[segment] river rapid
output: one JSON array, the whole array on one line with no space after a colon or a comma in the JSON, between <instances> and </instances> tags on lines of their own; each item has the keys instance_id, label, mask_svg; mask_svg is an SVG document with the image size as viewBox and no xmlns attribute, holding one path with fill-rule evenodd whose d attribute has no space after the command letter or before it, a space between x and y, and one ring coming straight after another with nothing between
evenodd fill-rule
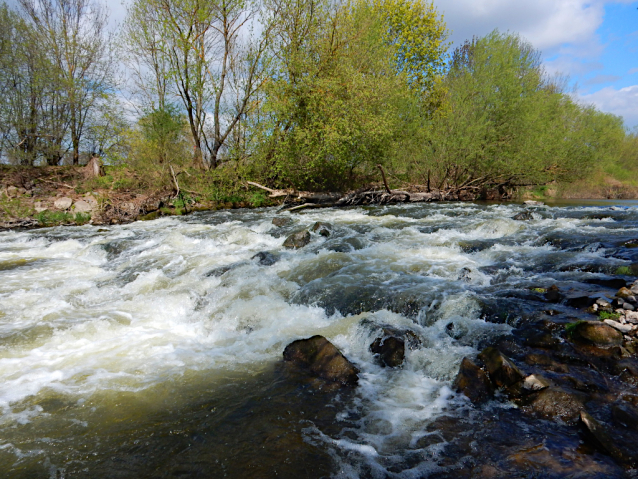
<instances>
[{"instance_id":1,"label":"river rapid","mask_svg":"<svg viewBox=\"0 0 638 479\"><path fill-rule=\"evenodd\" d=\"M534 287L591 288L591 280L611 277L638 260L638 251L622 245L638 236L638 207L633 203L604 203L529 207L516 204L448 203L319 210L291 215L267 209L210 212L109 227L54 228L0 233L0 476L16 478L222 477L241 478L293 477L382 478L458 477L491 449L493 461L506 463L513 453L503 448L518 435L532 439L518 442L517 452L540 442L559 444L554 449L569 452L574 469L557 469L556 477L601 477L626 474L609 459L583 450L581 442L567 426L555 425L547 441L547 424L521 419L512 403L499 399L477 408L451 387L463 356L474 358L482 347L548 308L529 293ZM327 337L361 370L358 387L335 390L281 365L282 351L289 342L317 334ZM383 325L412 330L421 338L421 347L407 351L403 368L382 368L368 349ZM292 233L310 227L319 220L332 226L330 237L313 234L309 245L299 250L283 249L283 240ZM512 470L528 471L520 477L542 477L550 456L537 454L537 462L513 463ZM291 217L291 223L280 228L272 224L274 216ZM528 209L533 219L521 222L511 218ZM252 257L269 251L268 262ZM486 416L500 418L486 427Z\"/></svg>"}]
</instances>

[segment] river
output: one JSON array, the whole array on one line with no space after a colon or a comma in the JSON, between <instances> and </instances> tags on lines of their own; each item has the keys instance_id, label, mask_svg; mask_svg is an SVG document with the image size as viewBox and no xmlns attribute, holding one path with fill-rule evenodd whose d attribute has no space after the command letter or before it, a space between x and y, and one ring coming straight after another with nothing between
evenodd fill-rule
<instances>
[{"instance_id":1,"label":"river","mask_svg":"<svg viewBox=\"0 0 638 479\"><path fill-rule=\"evenodd\" d=\"M518 204L447 203L317 210L293 215L265 209L208 212L111 227L64 227L0 233L0 476L16 478L267 477L411 478L422 477L454 477L454 471L483 452L455 441L465 432L447 424L471 424L478 410L464 397L455 393L451 385L463 356L474 357L491 339L507 334L524 318L548 307L522 294L535 287L587 287L589 279L621 273L638 260L638 250L621 246L638 235L638 205L634 202L580 203L526 208ZM290 341L318 334L328 337L361 371L357 388L336 390L298 376L281 365L282 350ZM378 366L368 348L383 325L412 329L421 339L421 347L408 351L403 368L394 369ZM330 237L314 234L308 247L288 251L281 245L288 235L320 221L331 224ZM485 406L505 415L516 408L505 400ZM291 223L280 228L271 223L275 216L290 217ZM268 251L274 264L261 264L255 254ZM533 219L519 222L511 217L527 209ZM567 431L561 447L569 447Z\"/></svg>"}]
</instances>

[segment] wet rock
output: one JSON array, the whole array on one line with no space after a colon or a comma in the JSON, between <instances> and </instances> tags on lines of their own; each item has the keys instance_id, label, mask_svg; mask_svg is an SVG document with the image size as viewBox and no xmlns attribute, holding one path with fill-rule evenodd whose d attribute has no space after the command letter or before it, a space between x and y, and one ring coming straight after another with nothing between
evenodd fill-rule
<instances>
[{"instance_id":1,"label":"wet rock","mask_svg":"<svg viewBox=\"0 0 638 479\"><path fill-rule=\"evenodd\" d=\"M582 281L583 283L588 284L593 284L603 286L607 288L618 289L626 286L626 281L620 278L590 278Z\"/></svg>"},{"instance_id":2,"label":"wet rock","mask_svg":"<svg viewBox=\"0 0 638 479\"><path fill-rule=\"evenodd\" d=\"M73 203L73 199L66 197L61 197L63 198L58 198L54 203L54 207L60 210L66 210L70 208Z\"/></svg>"},{"instance_id":3,"label":"wet rock","mask_svg":"<svg viewBox=\"0 0 638 479\"><path fill-rule=\"evenodd\" d=\"M605 347L620 346L623 340L623 336L621 332L602 322L596 321L582 321L575 324L571 332L572 339L594 345L598 347Z\"/></svg>"},{"instance_id":4,"label":"wet rock","mask_svg":"<svg viewBox=\"0 0 638 479\"><path fill-rule=\"evenodd\" d=\"M251 257L251 259L256 260L261 265L266 266L270 266L274 264L279 261L279 257L271 253L267 252L260 252Z\"/></svg>"},{"instance_id":5,"label":"wet rock","mask_svg":"<svg viewBox=\"0 0 638 479\"><path fill-rule=\"evenodd\" d=\"M552 285L545 293L545 298L548 302L553 303L557 303L561 301L562 297L562 296L559 289L556 285Z\"/></svg>"},{"instance_id":6,"label":"wet rock","mask_svg":"<svg viewBox=\"0 0 638 479\"><path fill-rule=\"evenodd\" d=\"M378 338L370 345L369 349L375 356L382 366L386 367L399 367L403 364L405 356L405 342L400 338L393 336L383 336L385 337Z\"/></svg>"},{"instance_id":7,"label":"wet rock","mask_svg":"<svg viewBox=\"0 0 638 479\"><path fill-rule=\"evenodd\" d=\"M546 418L559 418L566 421L575 421L584 406L581 400L574 395L560 388L554 387L550 387L541 391L536 395L527 409L534 413Z\"/></svg>"},{"instance_id":8,"label":"wet rock","mask_svg":"<svg viewBox=\"0 0 638 479\"><path fill-rule=\"evenodd\" d=\"M322 236L326 237L330 236L331 230L332 230L332 226L328 223L322 222L316 222L311 229L312 232L315 232Z\"/></svg>"},{"instance_id":9,"label":"wet rock","mask_svg":"<svg viewBox=\"0 0 638 479\"><path fill-rule=\"evenodd\" d=\"M568 298L566 302L567 306L580 309L583 308L587 308L591 306L595 303L596 299L588 296L581 295L577 295Z\"/></svg>"},{"instance_id":10,"label":"wet rock","mask_svg":"<svg viewBox=\"0 0 638 479\"><path fill-rule=\"evenodd\" d=\"M160 217L162 212L158 211L154 211L139 217L138 220L143 221L149 221L154 220Z\"/></svg>"},{"instance_id":11,"label":"wet rock","mask_svg":"<svg viewBox=\"0 0 638 479\"><path fill-rule=\"evenodd\" d=\"M284 241L283 246L289 249L297 249L302 248L308 244L309 244L311 238L310 233L306 230L300 232L292 234Z\"/></svg>"},{"instance_id":12,"label":"wet rock","mask_svg":"<svg viewBox=\"0 0 638 479\"><path fill-rule=\"evenodd\" d=\"M463 358L460 368L454 383L455 390L462 393L466 396L474 403L481 403L487 401L493 396L494 390L492 385L486 373L468 358Z\"/></svg>"},{"instance_id":13,"label":"wet rock","mask_svg":"<svg viewBox=\"0 0 638 479\"><path fill-rule=\"evenodd\" d=\"M472 272L470 268L465 267L464 266L459 273L459 277L458 279L465 282L470 282L471 280L471 274Z\"/></svg>"},{"instance_id":14,"label":"wet rock","mask_svg":"<svg viewBox=\"0 0 638 479\"><path fill-rule=\"evenodd\" d=\"M623 245L624 247L629 248L634 248L638 247L638 239L633 239L626 241Z\"/></svg>"},{"instance_id":15,"label":"wet rock","mask_svg":"<svg viewBox=\"0 0 638 479\"><path fill-rule=\"evenodd\" d=\"M513 220L524 221L528 221L533 219L533 217L531 213L527 211L526 211L519 213L513 217L512 218Z\"/></svg>"},{"instance_id":16,"label":"wet rock","mask_svg":"<svg viewBox=\"0 0 638 479\"><path fill-rule=\"evenodd\" d=\"M582 425L587 432L587 436L594 442L598 449L604 452L620 462L627 463L633 462L631 457L617 445L614 439L614 435L609 432L607 427L601 424L588 413L584 410L580 412L580 421Z\"/></svg>"},{"instance_id":17,"label":"wet rock","mask_svg":"<svg viewBox=\"0 0 638 479\"><path fill-rule=\"evenodd\" d=\"M631 429L638 430L638 409L635 407L627 403L621 403L617 404L614 404L611 409L612 416L614 420Z\"/></svg>"},{"instance_id":18,"label":"wet rock","mask_svg":"<svg viewBox=\"0 0 638 479\"><path fill-rule=\"evenodd\" d=\"M353 385L357 383L359 370L331 343L323 336L317 335L310 338L298 340L291 343L285 348L283 355L284 360L292 363L301 368L309 370L310 373L321 378L339 383L345 385Z\"/></svg>"},{"instance_id":19,"label":"wet rock","mask_svg":"<svg viewBox=\"0 0 638 479\"><path fill-rule=\"evenodd\" d=\"M635 311L635 306L630 303L625 302L625 303L622 304L622 309L629 311Z\"/></svg>"},{"instance_id":20,"label":"wet rock","mask_svg":"<svg viewBox=\"0 0 638 479\"><path fill-rule=\"evenodd\" d=\"M553 349L560 345L560 340L552 335L551 333L541 331L539 332L535 332L528 334L524 341L526 345L537 348L548 349Z\"/></svg>"},{"instance_id":21,"label":"wet rock","mask_svg":"<svg viewBox=\"0 0 638 479\"><path fill-rule=\"evenodd\" d=\"M542 390L550 387L549 381L542 376L537 374L533 374L525 378L522 386L524 390L533 392Z\"/></svg>"},{"instance_id":22,"label":"wet rock","mask_svg":"<svg viewBox=\"0 0 638 479\"><path fill-rule=\"evenodd\" d=\"M282 227L287 225L291 223L292 219L291 218L281 217L276 217L272 219L272 224L278 227Z\"/></svg>"},{"instance_id":23,"label":"wet rock","mask_svg":"<svg viewBox=\"0 0 638 479\"><path fill-rule=\"evenodd\" d=\"M606 300L602 298L598 298L595 303L596 306L597 304L597 310L600 311L604 311L611 312L613 309L611 303L610 303Z\"/></svg>"},{"instance_id":24,"label":"wet rock","mask_svg":"<svg viewBox=\"0 0 638 479\"><path fill-rule=\"evenodd\" d=\"M522 381L524 376L515 364L508 358L495 348L489 346L480 353L479 358L485 365L487 371L494 384L498 387L505 388L512 386Z\"/></svg>"},{"instance_id":25,"label":"wet rock","mask_svg":"<svg viewBox=\"0 0 638 479\"><path fill-rule=\"evenodd\" d=\"M446 334L452 338L458 340L464 337L469 331L467 327L463 325L458 323L451 322L446 325L445 330Z\"/></svg>"}]
</instances>

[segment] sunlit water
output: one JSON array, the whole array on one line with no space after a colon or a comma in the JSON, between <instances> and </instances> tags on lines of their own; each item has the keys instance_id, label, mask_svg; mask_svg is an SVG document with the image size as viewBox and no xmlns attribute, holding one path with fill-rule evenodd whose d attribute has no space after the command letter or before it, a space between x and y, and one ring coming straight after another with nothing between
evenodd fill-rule
<instances>
[{"instance_id":1,"label":"sunlit water","mask_svg":"<svg viewBox=\"0 0 638 479\"><path fill-rule=\"evenodd\" d=\"M616 270L635 261L631 251L618 247L638 235L638 210L632 203L532 208L533 221L515 221L511 217L525 209L520 205L458 203L322 210L291 216L294 222L281 228L271 225L276 209L213 212L105 228L89 226L0 233L0 477L273 477L275 472L282 477L423 477L441 468L437 461L446 444L426 441L428 424L443 414L470 414L471 405L450 388L462 357L475 355L482 343L509 331L526 309L516 305L496 315L506 294L558 283L563 288ZM290 341L316 334L324 335L361 369L359 387L335 393L291 375L280 364L283 349ZM422 347L409 351L402 370L377 366L368 348L384 325L413 330L421 337ZM282 245L286 235L312 226L317 220L333 225L329 238L313 234L311 244L300 250L285 250ZM268 266L251 257L260 252L271 252L278 261Z\"/></svg>"}]
</instances>

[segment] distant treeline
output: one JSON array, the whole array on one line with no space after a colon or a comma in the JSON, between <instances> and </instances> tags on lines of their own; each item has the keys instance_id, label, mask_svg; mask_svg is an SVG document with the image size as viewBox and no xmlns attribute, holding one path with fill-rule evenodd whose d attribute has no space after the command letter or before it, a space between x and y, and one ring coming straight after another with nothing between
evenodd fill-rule
<instances>
[{"instance_id":1,"label":"distant treeline","mask_svg":"<svg viewBox=\"0 0 638 479\"><path fill-rule=\"evenodd\" d=\"M430 2L413 0L131 0L125 22L116 33L109 30L106 9L98 0L17 0L18 7L0 6L0 159L27 166L77 164L92 156L101 156L106 163L144 172L144 182L169 182L176 171L235 182L249 178L275 188L341 191L379 180L378 165L383 165L393 184L421 184L432 188L473 189L500 186L534 185L577 180L596 171L620 171L636 169L636 136L626 131L622 119L576 102L566 89L567 81L545 73L539 52L518 35L495 32L469 41L449 53L445 22Z\"/></svg>"}]
</instances>

